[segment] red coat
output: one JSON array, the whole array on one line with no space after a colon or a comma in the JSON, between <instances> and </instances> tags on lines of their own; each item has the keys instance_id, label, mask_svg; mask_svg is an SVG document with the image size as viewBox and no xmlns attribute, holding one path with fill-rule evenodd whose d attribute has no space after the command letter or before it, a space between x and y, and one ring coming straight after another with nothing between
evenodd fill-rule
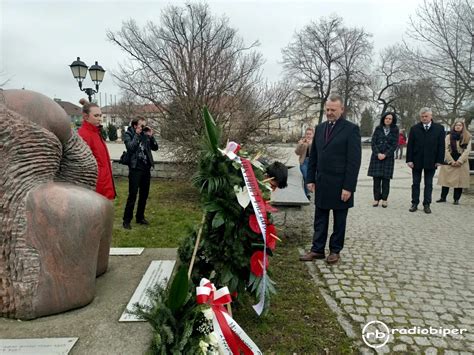
<instances>
[{"instance_id":1,"label":"red coat","mask_svg":"<svg viewBox=\"0 0 474 355\"><path fill-rule=\"evenodd\" d=\"M407 143L405 135L402 133L400 133L399 136L398 141L398 145L406 145Z\"/></svg>"},{"instance_id":2,"label":"red coat","mask_svg":"<svg viewBox=\"0 0 474 355\"><path fill-rule=\"evenodd\" d=\"M113 178L109 153L105 142L100 133L100 128L95 126L84 120L78 131L79 136L85 141L90 148L97 162L98 168L98 177L96 185L96 192L111 200L115 199L116 193Z\"/></svg>"}]
</instances>

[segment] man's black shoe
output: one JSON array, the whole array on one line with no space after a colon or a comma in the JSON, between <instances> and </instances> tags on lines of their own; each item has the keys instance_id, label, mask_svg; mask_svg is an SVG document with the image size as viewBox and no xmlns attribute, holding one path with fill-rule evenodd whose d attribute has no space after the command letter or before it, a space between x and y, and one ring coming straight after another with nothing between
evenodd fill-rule
<instances>
[{"instance_id":1,"label":"man's black shoe","mask_svg":"<svg viewBox=\"0 0 474 355\"><path fill-rule=\"evenodd\" d=\"M441 198L437 200L436 199L436 203L442 203L446 202L446 199L445 198Z\"/></svg>"},{"instance_id":2,"label":"man's black shoe","mask_svg":"<svg viewBox=\"0 0 474 355\"><path fill-rule=\"evenodd\" d=\"M151 224L145 219L141 219L143 220L137 220L136 223L139 224L143 225L147 225Z\"/></svg>"},{"instance_id":3,"label":"man's black shoe","mask_svg":"<svg viewBox=\"0 0 474 355\"><path fill-rule=\"evenodd\" d=\"M424 205L424 212L427 214L433 213L432 212L429 205Z\"/></svg>"},{"instance_id":4,"label":"man's black shoe","mask_svg":"<svg viewBox=\"0 0 474 355\"><path fill-rule=\"evenodd\" d=\"M132 228L130 224L130 222L123 222L123 228L129 230L133 229Z\"/></svg>"},{"instance_id":5,"label":"man's black shoe","mask_svg":"<svg viewBox=\"0 0 474 355\"><path fill-rule=\"evenodd\" d=\"M455 205L459 205L459 200L454 200L453 204Z\"/></svg>"},{"instance_id":6,"label":"man's black shoe","mask_svg":"<svg viewBox=\"0 0 474 355\"><path fill-rule=\"evenodd\" d=\"M410 208L409 210L410 212L414 212L417 211L417 205L413 204Z\"/></svg>"}]
</instances>

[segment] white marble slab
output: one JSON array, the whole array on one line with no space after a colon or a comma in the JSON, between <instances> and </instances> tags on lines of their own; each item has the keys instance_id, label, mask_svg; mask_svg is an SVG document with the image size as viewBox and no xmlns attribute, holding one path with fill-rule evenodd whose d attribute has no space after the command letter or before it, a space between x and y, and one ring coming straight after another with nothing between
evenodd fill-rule
<instances>
[{"instance_id":1,"label":"white marble slab","mask_svg":"<svg viewBox=\"0 0 474 355\"><path fill-rule=\"evenodd\" d=\"M137 255L141 255L144 250L144 248L110 248L109 256L110 255L118 256Z\"/></svg>"},{"instance_id":2,"label":"white marble slab","mask_svg":"<svg viewBox=\"0 0 474 355\"><path fill-rule=\"evenodd\" d=\"M144 321L138 318L134 315L128 313L127 310L133 310L133 305L137 303L144 305L151 305L151 302L146 292L150 288L151 288L158 283L162 284L170 278L176 262L175 260L161 260L157 261L152 261L135 291L128 304L119 321L121 322L140 321Z\"/></svg>"},{"instance_id":3,"label":"white marble slab","mask_svg":"<svg viewBox=\"0 0 474 355\"><path fill-rule=\"evenodd\" d=\"M75 337L71 337L69 338L46 338L24 339L0 339L0 354L10 354L33 355L67 355L79 338Z\"/></svg>"}]
</instances>

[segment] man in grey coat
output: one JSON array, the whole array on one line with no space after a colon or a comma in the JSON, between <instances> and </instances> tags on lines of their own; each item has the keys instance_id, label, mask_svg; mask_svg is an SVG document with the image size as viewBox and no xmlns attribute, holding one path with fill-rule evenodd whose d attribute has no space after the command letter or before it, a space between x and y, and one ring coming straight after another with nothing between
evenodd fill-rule
<instances>
[{"instance_id":1,"label":"man in grey coat","mask_svg":"<svg viewBox=\"0 0 474 355\"><path fill-rule=\"evenodd\" d=\"M334 218L333 231L330 238L329 247L330 253L326 260L328 264L337 263L340 259L339 254L343 247L344 243L348 209L353 207L356 187L361 161L361 141L359 127L343 118L344 108L342 98L338 95L330 95L325 107L327 120L316 127L311 149L307 176L308 188L311 192L315 191L315 202L316 208L315 213L313 242L311 250L305 255L300 257L300 261L310 261L325 258L325 248L328 234L329 214L332 209Z\"/></svg>"}]
</instances>

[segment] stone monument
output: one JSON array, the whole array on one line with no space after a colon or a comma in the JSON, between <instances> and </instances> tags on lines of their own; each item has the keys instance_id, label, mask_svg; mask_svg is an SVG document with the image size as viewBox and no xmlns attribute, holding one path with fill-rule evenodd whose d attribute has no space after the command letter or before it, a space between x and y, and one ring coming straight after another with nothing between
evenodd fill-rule
<instances>
[{"instance_id":1,"label":"stone monument","mask_svg":"<svg viewBox=\"0 0 474 355\"><path fill-rule=\"evenodd\" d=\"M107 270L113 220L113 206L111 202L94 192L97 175L97 164L89 148L71 129L67 114L57 103L41 94L24 90L0 90L0 316L21 319L30 319L62 312L91 303L95 293L95 278Z\"/></svg>"}]
</instances>

